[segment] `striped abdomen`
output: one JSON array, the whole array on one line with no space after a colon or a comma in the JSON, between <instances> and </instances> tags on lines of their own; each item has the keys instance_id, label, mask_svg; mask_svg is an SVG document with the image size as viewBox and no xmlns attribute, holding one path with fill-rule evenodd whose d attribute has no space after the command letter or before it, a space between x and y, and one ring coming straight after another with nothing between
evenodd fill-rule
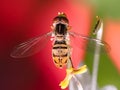
<instances>
[{"instance_id":1,"label":"striped abdomen","mask_svg":"<svg viewBox=\"0 0 120 90\"><path fill-rule=\"evenodd\" d=\"M67 44L66 45L66 41L55 41L55 43L52 50L52 55L54 62L57 67L61 68L65 65L67 64L69 57L69 48Z\"/></svg>"}]
</instances>

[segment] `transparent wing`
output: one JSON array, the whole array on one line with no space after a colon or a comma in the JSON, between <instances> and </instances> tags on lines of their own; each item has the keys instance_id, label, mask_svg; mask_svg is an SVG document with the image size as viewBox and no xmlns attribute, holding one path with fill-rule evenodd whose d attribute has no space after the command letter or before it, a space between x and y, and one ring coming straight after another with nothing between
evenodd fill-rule
<instances>
[{"instance_id":1,"label":"transparent wing","mask_svg":"<svg viewBox=\"0 0 120 90\"><path fill-rule=\"evenodd\" d=\"M49 32L49 33L36 37L29 40L20 44L14 48L11 54L12 57L17 58L21 58L25 57L30 56L36 53L42 49L50 39L50 38L52 34L52 32Z\"/></svg>"},{"instance_id":2,"label":"transparent wing","mask_svg":"<svg viewBox=\"0 0 120 90\"><path fill-rule=\"evenodd\" d=\"M69 32L70 38L70 40L73 42L71 43L77 46L77 47L90 52L94 52L94 50L96 46L96 44L101 46L101 52L109 52L110 51L110 47L106 42L92 37L84 36L84 35L73 32Z\"/></svg>"}]
</instances>

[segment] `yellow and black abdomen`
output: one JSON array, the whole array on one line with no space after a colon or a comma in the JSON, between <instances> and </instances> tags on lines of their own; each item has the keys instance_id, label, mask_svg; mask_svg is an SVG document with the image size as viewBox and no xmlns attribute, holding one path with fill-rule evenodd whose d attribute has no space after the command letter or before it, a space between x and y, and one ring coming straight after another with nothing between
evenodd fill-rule
<instances>
[{"instance_id":1,"label":"yellow and black abdomen","mask_svg":"<svg viewBox=\"0 0 120 90\"><path fill-rule=\"evenodd\" d=\"M52 50L52 54L53 60L56 66L60 68L61 68L66 65L70 56L69 55L69 48L65 41L60 42L62 41L58 42L57 40L54 45Z\"/></svg>"}]
</instances>

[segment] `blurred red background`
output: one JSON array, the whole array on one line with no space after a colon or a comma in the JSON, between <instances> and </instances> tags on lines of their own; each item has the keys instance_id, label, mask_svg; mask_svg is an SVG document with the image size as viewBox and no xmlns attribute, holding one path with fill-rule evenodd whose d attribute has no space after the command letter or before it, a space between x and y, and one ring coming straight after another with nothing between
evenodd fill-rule
<instances>
[{"instance_id":1,"label":"blurred red background","mask_svg":"<svg viewBox=\"0 0 120 90\"><path fill-rule=\"evenodd\" d=\"M86 35L88 35L90 30L93 13L93 10L91 6L87 4L82 3L82 2L78 4L79 3L72 2L75 0L57 0L59 1L53 0L22 0L18 1L14 0L5 0L1 2L1 10L0 31L1 29L0 36L0 66L0 90L49 90L47 89L54 90L60 90L59 84L61 80L63 80L65 76L65 69L60 69L56 68L52 60L51 55L51 43L49 44L42 50L37 54L33 56L27 58L19 59L14 59L9 56L9 55L12 50L13 46L17 45L17 44L35 36L42 35L42 34L51 31L50 26L52 23L52 19L56 16L58 12L65 12L67 15L71 26L73 31ZM83 61L84 52L79 49L75 47L74 46L73 55L73 60L74 66L77 66L82 59ZM116 61L114 61L120 71L120 68L118 62L117 63L118 60L113 57ZM107 25L111 26L111 23ZM107 31L109 28L108 26Z\"/></svg>"}]
</instances>

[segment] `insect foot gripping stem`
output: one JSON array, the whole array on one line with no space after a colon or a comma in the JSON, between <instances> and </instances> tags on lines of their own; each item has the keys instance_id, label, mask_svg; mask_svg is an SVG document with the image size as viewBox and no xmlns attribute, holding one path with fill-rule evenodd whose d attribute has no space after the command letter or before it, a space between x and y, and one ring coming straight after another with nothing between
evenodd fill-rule
<instances>
[{"instance_id":1,"label":"insect foot gripping stem","mask_svg":"<svg viewBox=\"0 0 120 90\"><path fill-rule=\"evenodd\" d=\"M62 90L63 89L67 88L72 77L77 74L81 74L86 72L87 70L87 66L85 65L83 66L79 67L81 68L76 69L72 68L66 69L66 74L67 72L65 79L64 80L60 82L59 87L60 85Z\"/></svg>"}]
</instances>

